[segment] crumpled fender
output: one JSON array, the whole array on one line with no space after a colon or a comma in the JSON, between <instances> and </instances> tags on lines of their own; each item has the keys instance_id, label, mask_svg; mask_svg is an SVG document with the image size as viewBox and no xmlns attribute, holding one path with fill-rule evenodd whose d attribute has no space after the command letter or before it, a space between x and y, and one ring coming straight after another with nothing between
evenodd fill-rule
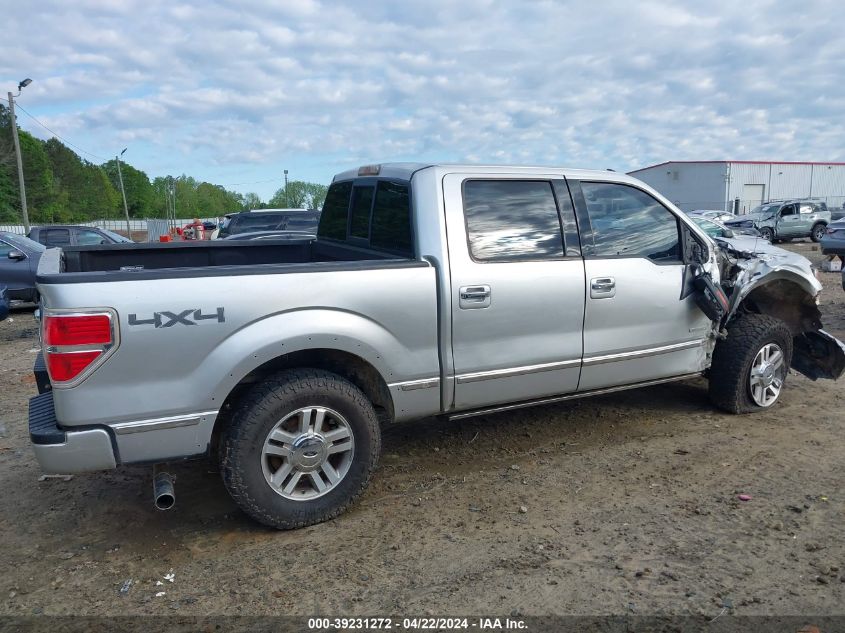
<instances>
[{"instance_id":1,"label":"crumpled fender","mask_svg":"<svg viewBox=\"0 0 845 633\"><path fill-rule=\"evenodd\" d=\"M823 288L816 278L811 263L805 257L767 244L760 252L742 251L720 241L720 249L723 259L723 284L731 288L730 307L721 324L728 324L749 296L760 312L782 319L791 328L794 346L791 367L813 380L821 378L836 380L845 372L845 344L822 329L821 314L815 301Z\"/></svg>"},{"instance_id":2,"label":"crumpled fender","mask_svg":"<svg viewBox=\"0 0 845 633\"><path fill-rule=\"evenodd\" d=\"M812 380L816 380L820 378L836 380L845 372L845 344L824 330L806 332L800 336L794 338L792 367Z\"/></svg>"}]
</instances>

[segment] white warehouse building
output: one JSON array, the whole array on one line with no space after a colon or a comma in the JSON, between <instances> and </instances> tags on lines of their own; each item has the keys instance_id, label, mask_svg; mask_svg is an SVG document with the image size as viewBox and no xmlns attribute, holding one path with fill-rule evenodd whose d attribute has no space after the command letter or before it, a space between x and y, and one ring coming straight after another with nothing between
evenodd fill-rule
<instances>
[{"instance_id":1,"label":"white warehouse building","mask_svg":"<svg viewBox=\"0 0 845 633\"><path fill-rule=\"evenodd\" d=\"M827 203L829 208L842 207L845 202L845 163L829 162L698 161L671 161L632 171L631 175L647 183L685 211L700 209L715 209L746 213L764 201L797 198L815 198Z\"/></svg>"}]
</instances>

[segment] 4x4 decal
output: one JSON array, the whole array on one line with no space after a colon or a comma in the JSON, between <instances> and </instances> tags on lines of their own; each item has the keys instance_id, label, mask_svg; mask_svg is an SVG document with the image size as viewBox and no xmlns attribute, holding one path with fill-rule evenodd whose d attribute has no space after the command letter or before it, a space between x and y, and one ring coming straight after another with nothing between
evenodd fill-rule
<instances>
[{"instance_id":1,"label":"4x4 decal","mask_svg":"<svg viewBox=\"0 0 845 633\"><path fill-rule=\"evenodd\" d=\"M191 326L198 325L200 321L213 320L219 323L225 323L224 308L219 306L215 312L207 314L203 313L202 309L189 309L178 312L164 311L154 312L152 318L146 319L139 319L137 314L128 314L128 326L152 325L156 328L162 328L171 327L177 324Z\"/></svg>"}]
</instances>

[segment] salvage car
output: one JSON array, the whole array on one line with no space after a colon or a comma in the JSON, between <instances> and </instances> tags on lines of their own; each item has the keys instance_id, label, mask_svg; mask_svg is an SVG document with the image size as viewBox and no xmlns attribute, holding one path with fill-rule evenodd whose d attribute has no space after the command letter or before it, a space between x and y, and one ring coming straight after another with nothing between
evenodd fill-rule
<instances>
[{"instance_id":1,"label":"salvage car","mask_svg":"<svg viewBox=\"0 0 845 633\"><path fill-rule=\"evenodd\" d=\"M238 241L279 239L284 240L303 240L316 239L316 225L314 232L290 231L275 230L269 231L259 231L244 233L239 233L225 237L224 240L238 240Z\"/></svg>"},{"instance_id":2,"label":"salvage car","mask_svg":"<svg viewBox=\"0 0 845 633\"><path fill-rule=\"evenodd\" d=\"M743 236L760 237L760 232L753 228L746 228L736 227L731 229L720 222L699 216L690 216L693 221L700 227L711 237L720 237L731 238L737 236Z\"/></svg>"},{"instance_id":3,"label":"salvage car","mask_svg":"<svg viewBox=\"0 0 845 633\"><path fill-rule=\"evenodd\" d=\"M123 243L132 243L129 239L117 233L104 229L79 225L46 225L31 228L28 234L29 238L48 247L59 247L75 245L89 245Z\"/></svg>"},{"instance_id":4,"label":"salvage car","mask_svg":"<svg viewBox=\"0 0 845 633\"><path fill-rule=\"evenodd\" d=\"M689 217L702 217L710 220L714 220L720 222L724 222L736 219L735 214L721 210L694 210L689 212Z\"/></svg>"},{"instance_id":5,"label":"salvage car","mask_svg":"<svg viewBox=\"0 0 845 633\"><path fill-rule=\"evenodd\" d=\"M316 232L320 212L315 210L301 209L264 209L260 210L247 211L232 215L222 226L219 235L220 239L241 233L274 230L287 230L309 232Z\"/></svg>"},{"instance_id":6,"label":"salvage car","mask_svg":"<svg viewBox=\"0 0 845 633\"><path fill-rule=\"evenodd\" d=\"M827 228L825 234L822 238L820 244L823 254L828 255L842 256L845 257L845 219L831 223Z\"/></svg>"},{"instance_id":7,"label":"salvage car","mask_svg":"<svg viewBox=\"0 0 845 633\"><path fill-rule=\"evenodd\" d=\"M377 465L383 425L433 416L455 419L705 376L713 404L732 413L766 412L779 400L790 366L811 378L837 379L845 369L845 346L823 330L817 300L822 287L810 268L798 260L754 251L718 243L658 192L632 177L614 172L554 168L419 164L365 165L337 175L329 188L315 240L284 243L257 240L93 246L48 250L39 265L43 352L34 369L40 394L30 401L29 430L36 457L44 472L63 473L107 469L130 463L157 464L154 491L158 508L171 507L176 497L165 463L204 455L216 461L228 492L244 512L263 524L287 530L337 517L363 492Z\"/></svg>"},{"instance_id":8,"label":"salvage car","mask_svg":"<svg viewBox=\"0 0 845 633\"><path fill-rule=\"evenodd\" d=\"M754 228L760 231L762 237L770 241L809 237L815 242L820 242L828 225L831 221L831 214L825 202L809 199L791 200L766 203L754 208L750 213L725 222L729 228Z\"/></svg>"},{"instance_id":9,"label":"salvage car","mask_svg":"<svg viewBox=\"0 0 845 633\"><path fill-rule=\"evenodd\" d=\"M0 283L7 287L9 299L30 302L38 302L38 296L36 285L36 272L41 255L46 250L44 246L20 235L8 232L0 232Z\"/></svg>"},{"instance_id":10,"label":"salvage car","mask_svg":"<svg viewBox=\"0 0 845 633\"><path fill-rule=\"evenodd\" d=\"M0 321L1 321L7 318L9 313L10 303L6 286L0 283Z\"/></svg>"}]
</instances>

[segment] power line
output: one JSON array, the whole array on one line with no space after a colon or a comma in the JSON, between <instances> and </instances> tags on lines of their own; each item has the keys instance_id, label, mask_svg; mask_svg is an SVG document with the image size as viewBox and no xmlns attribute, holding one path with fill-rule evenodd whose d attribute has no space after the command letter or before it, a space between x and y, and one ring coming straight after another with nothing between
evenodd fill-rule
<instances>
[{"instance_id":1,"label":"power line","mask_svg":"<svg viewBox=\"0 0 845 633\"><path fill-rule=\"evenodd\" d=\"M259 184L278 181L278 178L272 178L272 179L256 181L247 182L233 183L225 183L220 186L237 186L255 184Z\"/></svg>"},{"instance_id":2,"label":"power line","mask_svg":"<svg viewBox=\"0 0 845 633\"><path fill-rule=\"evenodd\" d=\"M16 107L22 111L31 119L40 126L52 134L57 138L67 145L83 153L105 162L110 160L87 151L65 139L42 123L32 115L17 102L15 103Z\"/></svg>"}]
</instances>

